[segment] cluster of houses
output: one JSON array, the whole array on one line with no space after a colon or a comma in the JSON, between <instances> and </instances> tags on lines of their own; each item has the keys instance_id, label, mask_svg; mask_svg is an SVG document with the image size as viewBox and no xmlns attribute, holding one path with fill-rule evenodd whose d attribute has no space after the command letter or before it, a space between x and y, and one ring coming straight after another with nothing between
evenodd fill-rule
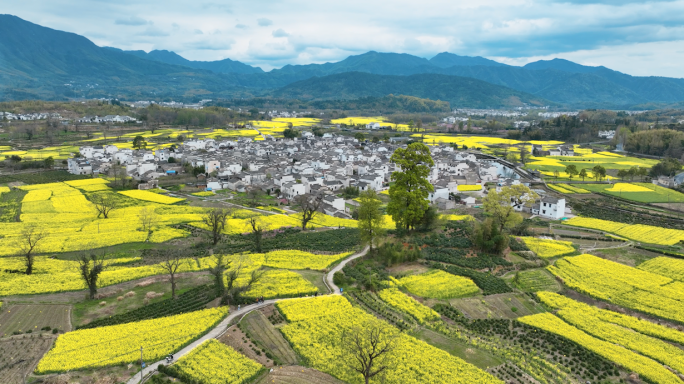
<instances>
[{"instance_id":1,"label":"cluster of houses","mask_svg":"<svg viewBox=\"0 0 684 384\"><path fill-rule=\"evenodd\" d=\"M389 188L390 176L397 168L390 160L392 153L402 144L360 142L354 138L329 134L324 137L309 137L302 139L274 139L269 137L265 140L257 141L243 137L235 141L217 141L210 139L188 141L173 149L142 150L120 149L114 145L100 146L85 146L80 148L81 157L68 160L68 171L75 174L105 174L115 165L125 167L127 175L140 182L141 188L145 188L161 178L183 173L186 164L194 168L201 167L204 172L198 176L198 187L213 190L225 189L240 192L256 189L289 201L301 195L312 194L324 196L323 209L325 213L339 217L349 217L348 202L337 196L346 187L355 187L362 191L370 189L381 191ZM478 159L474 153L455 150L448 146L431 146L430 150L435 164L428 177L435 190L429 194L429 200L441 209L452 209L458 204L475 205L486 191L483 186L486 182L517 183L521 181L503 177L506 173L501 164L491 159ZM469 192L460 191L459 186L467 185Z\"/></svg>"},{"instance_id":2,"label":"cluster of houses","mask_svg":"<svg viewBox=\"0 0 684 384\"><path fill-rule=\"evenodd\" d=\"M57 113L39 113L19 114L15 114L8 112L0 112L0 120L15 120L30 121L34 120L57 119L61 119L61 115Z\"/></svg>"},{"instance_id":3,"label":"cluster of houses","mask_svg":"<svg viewBox=\"0 0 684 384\"><path fill-rule=\"evenodd\" d=\"M203 99L196 103L187 104L182 102L177 102L173 101L167 102L143 101L137 101L129 104L131 107L140 108L145 108L151 105L157 105L170 108L181 109L193 109L198 110L203 109L206 104L212 101L211 99Z\"/></svg>"},{"instance_id":4,"label":"cluster of houses","mask_svg":"<svg viewBox=\"0 0 684 384\"><path fill-rule=\"evenodd\" d=\"M78 122L85 123L105 123L109 122L116 123L142 123L135 118L128 116L113 115L109 115L102 117L96 115L94 116L85 116L79 119L78 118Z\"/></svg>"},{"instance_id":5,"label":"cluster of houses","mask_svg":"<svg viewBox=\"0 0 684 384\"><path fill-rule=\"evenodd\" d=\"M541 145L534 144L532 152L534 156L559 156L574 157L574 147L571 145L562 145L555 148L551 148L545 151Z\"/></svg>"}]
</instances>

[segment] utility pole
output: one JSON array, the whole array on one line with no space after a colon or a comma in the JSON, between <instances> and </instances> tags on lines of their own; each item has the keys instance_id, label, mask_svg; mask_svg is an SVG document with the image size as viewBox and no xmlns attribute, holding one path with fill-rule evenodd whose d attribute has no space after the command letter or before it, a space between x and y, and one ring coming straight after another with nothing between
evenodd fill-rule
<instances>
[{"instance_id":1,"label":"utility pole","mask_svg":"<svg viewBox=\"0 0 684 384\"><path fill-rule=\"evenodd\" d=\"M143 354L143 348L142 345L140 349L141 353L141 378L140 383L142 384L143 382L143 377L144 377L143 373L144 369Z\"/></svg>"}]
</instances>

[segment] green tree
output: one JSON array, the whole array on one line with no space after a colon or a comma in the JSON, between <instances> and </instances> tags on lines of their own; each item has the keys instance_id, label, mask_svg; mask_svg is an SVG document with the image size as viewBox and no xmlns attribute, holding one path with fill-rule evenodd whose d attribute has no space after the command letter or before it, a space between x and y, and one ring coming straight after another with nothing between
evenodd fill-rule
<instances>
[{"instance_id":1,"label":"green tree","mask_svg":"<svg viewBox=\"0 0 684 384\"><path fill-rule=\"evenodd\" d=\"M682 165L677 159L671 158L665 158L660 162L652 167L649 173L651 177L657 177L663 175L669 176L673 176L677 173L682 169Z\"/></svg>"},{"instance_id":2,"label":"green tree","mask_svg":"<svg viewBox=\"0 0 684 384\"><path fill-rule=\"evenodd\" d=\"M136 149L145 149L147 144L143 136L139 135L135 137L132 144L132 147Z\"/></svg>"},{"instance_id":3,"label":"green tree","mask_svg":"<svg viewBox=\"0 0 684 384\"><path fill-rule=\"evenodd\" d=\"M400 170L392 173L391 178L394 182L389 191L390 202L387 207L387 211L392 217L398 228L410 229L420 222L429 205L427 198L434 188L427 179L434 162L430 154L429 148L424 143L411 143L405 148L398 148L393 154L390 161L398 165Z\"/></svg>"},{"instance_id":4,"label":"green tree","mask_svg":"<svg viewBox=\"0 0 684 384\"><path fill-rule=\"evenodd\" d=\"M581 169L579 173L579 177L581 177L584 182L585 180L585 179L588 175L586 169L582 168L584 169Z\"/></svg>"},{"instance_id":5,"label":"green tree","mask_svg":"<svg viewBox=\"0 0 684 384\"><path fill-rule=\"evenodd\" d=\"M373 249L373 246L384 233L384 227L383 229L384 219L380 209L382 203L374 190L369 189L359 195L360 205L358 209L358 226L362 240L370 246L371 253Z\"/></svg>"},{"instance_id":6,"label":"green tree","mask_svg":"<svg viewBox=\"0 0 684 384\"><path fill-rule=\"evenodd\" d=\"M291 139L296 138L300 136L300 132L292 128L288 128L283 131L283 134L286 139L287 138Z\"/></svg>"},{"instance_id":7,"label":"green tree","mask_svg":"<svg viewBox=\"0 0 684 384\"><path fill-rule=\"evenodd\" d=\"M359 132L358 132L354 134L354 138L361 142L362 141L364 141L365 137L363 133Z\"/></svg>"},{"instance_id":8,"label":"green tree","mask_svg":"<svg viewBox=\"0 0 684 384\"><path fill-rule=\"evenodd\" d=\"M55 162L53 157L51 156L45 159L44 160L44 167L48 169L51 169L54 165Z\"/></svg>"},{"instance_id":9,"label":"green tree","mask_svg":"<svg viewBox=\"0 0 684 384\"><path fill-rule=\"evenodd\" d=\"M481 223L476 223L473 233L474 243L481 251L494 254L501 254L508 247L509 241L509 236L502 232L494 219L490 218Z\"/></svg>"},{"instance_id":10,"label":"green tree","mask_svg":"<svg viewBox=\"0 0 684 384\"><path fill-rule=\"evenodd\" d=\"M565 172L569 177L571 179L576 175L580 174L579 173L575 164L571 164L566 167Z\"/></svg>"},{"instance_id":11,"label":"green tree","mask_svg":"<svg viewBox=\"0 0 684 384\"><path fill-rule=\"evenodd\" d=\"M515 208L535 201L539 196L523 184L518 184L506 187L502 187L500 191L490 190L488 194L483 201L485 211L491 216L498 226L500 232L507 228L511 228L522 222L522 216L516 212Z\"/></svg>"},{"instance_id":12,"label":"green tree","mask_svg":"<svg viewBox=\"0 0 684 384\"><path fill-rule=\"evenodd\" d=\"M606 170L603 166L599 165L597 165L592 168L593 175L594 177L597 181L603 179L606 175Z\"/></svg>"},{"instance_id":13,"label":"green tree","mask_svg":"<svg viewBox=\"0 0 684 384\"><path fill-rule=\"evenodd\" d=\"M624 181L624 179L627 175L628 177L628 171L624 169L620 169L619 171L618 169L617 175L620 179Z\"/></svg>"}]
</instances>

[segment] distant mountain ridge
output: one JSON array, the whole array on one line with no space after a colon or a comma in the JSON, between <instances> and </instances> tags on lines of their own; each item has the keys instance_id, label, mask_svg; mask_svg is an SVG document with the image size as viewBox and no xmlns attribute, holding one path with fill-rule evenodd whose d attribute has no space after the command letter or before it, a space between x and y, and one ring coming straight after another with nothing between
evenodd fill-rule
<instances>
[{"instance_id":1,"label":"distant mountain ridge","mask_svg":"<svg viewBox=\"0 0 684 384\"><path fill-rule=\"evenodd\" d=\"M316 77L290 84L271 93L274 97L304 100L349 99L364 97L379 97L389 94L399 94L403 92L419 98L446 101L450 103L452 107L466 105L477 108L487 108L516 107L526 105L535 105L542 106L552 104L547 100L522 92L470 78L437 74L416 74L407 76L385 75L380 75L361 72L346 72L322 77Z\"/></svg>"},{"instance_id":2,"label":"distant mountain ridge","mask_svg":"<svg viewBox=\"0 0 684 384\"><path fill-rule=\"evenodd\" d=\"M343 87L336 95L344 98L384 96L380 92L448 100L456 106L490 105L504 102L504 94L514 95L520 100L543 100L575 108L616 108L660 104L678 105L684 101L684 79L632 76L603 67L586 66L560 59L533 62L521 67L506 65L486 58L462 56L444 52L427 59L403 53L384 53L372 51L332 63L301 65L288 65L268 72L231 59L209 62L188 60L171 51L123 51L119 49L99 47L85 37L40 26L11 15L0 15L0 100L41 98L46 99L113 97L124 99L149 99L172 98L179 100L194 100L200 98L258 97L282 92L295 97L328 99L335 96L329 87L336 86ZM451 84L462 93L437 92L441 87L435 79ZM367 84L350 84L350 78L381 86L379 90L370 89ZM432 93L415 79L421 79L436 89ZM476 79L480 82L467 82L463 78ZM410 77L418 74L435 76ZM383 76L363 76L359 73Z\"/></svg>"},{"instance_id":3,"label":"distant mountain ridge","mask_svg":"<svg viewBox=\"0 0 684 384\"><path fill-rule=\"evenodd\" d=\"M217 61L194 61L188 60L179 55L174 52L165 50L153 50L148 53L144 51L141 50L137 51L121 51L141 58L160 62L168 64L183 66L198 69L208 70L217 73L231 73L246 74L261 73L265 72L261 68L253 67L243 63L229 59L225 59Z\"/></svg>"}]
</instances>

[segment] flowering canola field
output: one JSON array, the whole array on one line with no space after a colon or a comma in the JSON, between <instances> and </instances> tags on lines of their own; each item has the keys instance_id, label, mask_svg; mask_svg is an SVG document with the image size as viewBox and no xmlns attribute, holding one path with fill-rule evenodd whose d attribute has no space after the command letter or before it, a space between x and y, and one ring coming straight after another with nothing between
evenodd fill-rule
<instances>
[{"instance_id":1,"label":"flowering canola field","mask_svg":"<svg viewBox=\"0 0 684 384\"><path fill-rule=\"evenodd\" d=\"M547 268L550 272L563 280L564 284L578 291L603 300L664 318L684 323L684 283L653 273L599 258L595 256L585 254L573 257L566 257L557 261L554 265Z\"/></svg>"},{"instance_id":2,"label":"flowering canola field","mask_svg":"<svg viewBox=\"0 0 684 384\"><path fill-rule=\"evenodd\" d=\"M556 313L568 322L580 327L583 321L590 321L594 323L613 324L625 328L631 329L636 334L642 334L684 345L684 333L675 329L631 316L592 306L552 292L538 292L539 299L545 304L550 307L558 310ZM584 317L577 320L577 316ZM584 329L590 333L593 331ZM600 338L604 338L599 335L595 335Z\"/></svg>"},{"instance_id":3,"label":"flowering canola field","mask_svg":"<svg viewBox=\"0 0 684 384\"><path fill-rule=\"evenodd\" d=\"M598 339L567 323L550 313L539 314L518 318L518 321L567 338L607 359L623 366L629 370L638 373L640 377L644 378L652 382L662 384L670 384L681 383L678 377L674 374L655 361L649 358L636 353L630 350L606 341Z\"/></svg>"},{"instance_id":4,"label":"flowering canola field","mask_svg":"<svg viewBox=\"0 0 684 384\"><path fill-rule=\"evenodd\" d=\"M466 296L479 292L479 289L471 279L464 277L455 275L439 270L435 270L425 273L416 275L412 275L399 279L399 283L403 286L410 292L418 296L429 298L444 299L448 299Z\"/></svg>"},{"instance_id":5,"label":"flowering canola field","mask_svg":"<svg viewBox=\"0 0 684 384\"><path fill-rule=\"evenodd\" d=\"M561 241L544 239L540 239L532 237L521 237L527 247L534 252L540 257L545 258L549 258L564 255L575 252L575 248L572 246L572 242L566 241Z\"/></svg>"},{"instance_id":6,"label":"flowering canola field","mask_svg":"<svg viewBox=\"0 0 684 384\"><path fill-rule=\"evenodd\" d=\"M269 298L278 298L302 296L315 294L319 289L299 274L295 272L284 270L267 270L264 274L249 290L243 293L243 296L247 298L256 298L260 297Z\"/></svg>"},{"instance_id":7,"label":"flowering canola field","mask_svg":"<svg viewBox=\"0 0 684 384\"><path fill-rule=\"evenodd\" d=\"M563 224L605 231L634 240L642 242L663 245L673 245L679 243L680 240L684 240L684 231L640 224L627 224L592 218L576 217L563 222Z\"/></svg>"},{"instance_id":8,"label":"flowering canola field","mask_svg":"<svg viewBox=\"0 0 684 384\"><path fill-rule=\"evenodd\" d=\"M179 359L170 369L182 380L188 382L199 382L205 384L242 384L250 381L263 371L264 367L234 350L233 348L213 339L206 341L186 355Z\"/></svg>"},{"instance_id":9,"label":"flowering canola field","mask_svg":"<svg viewBox=\"0 0 684 384\"><path fill-rule=\"evenodd\" d=\"M181 201L186 200L181 198L176 198L155 193L147 191L141 190L130 190L118 192L129 197L141 200L154 202L162 204L174 204Z\"/></svg>"},{"instance_id":10,"label":"flowering canola field","mask_svg":"<svg viewBox=\"0 0 684 384\"><path fill-rule=\"evenodd\" d=\"M670 278L679 281L684 283L684 260L667 257L658 257L649 260L641 264L636 268Z\"/></svg>"},{"instance_id":11,"label":"flowering canola field","mask_svg":"<svg viewBox=\"0 0 684 384\"><path fill-rule=\"evenodd\" d=\"M34 271L32 275L4 272L8 270L25 270L22 257L0 257L0 296L49 293L82 290L87 288L78 273L78 265L77 261L53 259L39 255L35 260ZM333 255L319 255L301 251L273 251L265 254L229 255L225 259L233 265L237 265L241 257L245 266L237 283L242 283L248 279L248 273L263 266L282 269L308 269L317 270L324 269L337 260L347 257L349 253ZM98 286L103 287L124 282L167 273L160 264L137 266L128 266L124 264L139 260L139 258L120 258L107 260L108 266L99 279ZM275 273L280 271L268 271L267 275L275 286L267 291L265 287L254 296L277 297L294 296L300 293L311 293L316 291L310 283L299 275L294 276ZM181 272L194 272L208 269L214 265L211 256L195 260L190 258L184 260L179 270Z\"/></svg>"},{"instance_id":12,"label":"flowering canola field","mask_svg":"<svg viewBox=\"0 0 684 384\"><path fill-rule=\"evenodd\" d=\"M425 322L436 320L440 318L439 314L430 308L420 303L411 297L405 294L396 288L388 288L378 292L378 296L389 305L412 316L422 324L427 323Z\"/></svg>"},{"instance_id":13,"label":"flowering canola field","mask_svg":"<svg viewBox=\"0 0 684 384\"><path fill-rule=\"evenodd\" d=\"M228 307L220 307L178 315L118 325L72 331L59 336L53 348L42 358L36 369L36 373L41 374L91 368L103 367L135 362L140 359L140 345L143 349L143 361L156 361L196 339L220 322L228 313Z\"/></svg>"},{"instance_id":14,"label":"flowering canola field","mask_svg":"<svg viewBox=\"0 0 684 384\"><path fill-rule=\"evenodd\" d=\"M327 373L352 384L359 384L363 382L361 375L353 371L340 362L352 360L341 344L343 331L371 321L387 328L387 332L396 333L396 329L384 322L351 305L343 296L329 295L313 298L296 299L278 302L276 306L290 323L281 328L283 334L293 346L296 351L314 368ZM418 383L450 384L503 383L491 375L440 349L433 347L406 334L398 334L397 346L390 357L390 363L394 368L387 373L386 382L411 384ZM377 379L371 379L371 383L379 383Z\"/></svg>"}]
</instances>

